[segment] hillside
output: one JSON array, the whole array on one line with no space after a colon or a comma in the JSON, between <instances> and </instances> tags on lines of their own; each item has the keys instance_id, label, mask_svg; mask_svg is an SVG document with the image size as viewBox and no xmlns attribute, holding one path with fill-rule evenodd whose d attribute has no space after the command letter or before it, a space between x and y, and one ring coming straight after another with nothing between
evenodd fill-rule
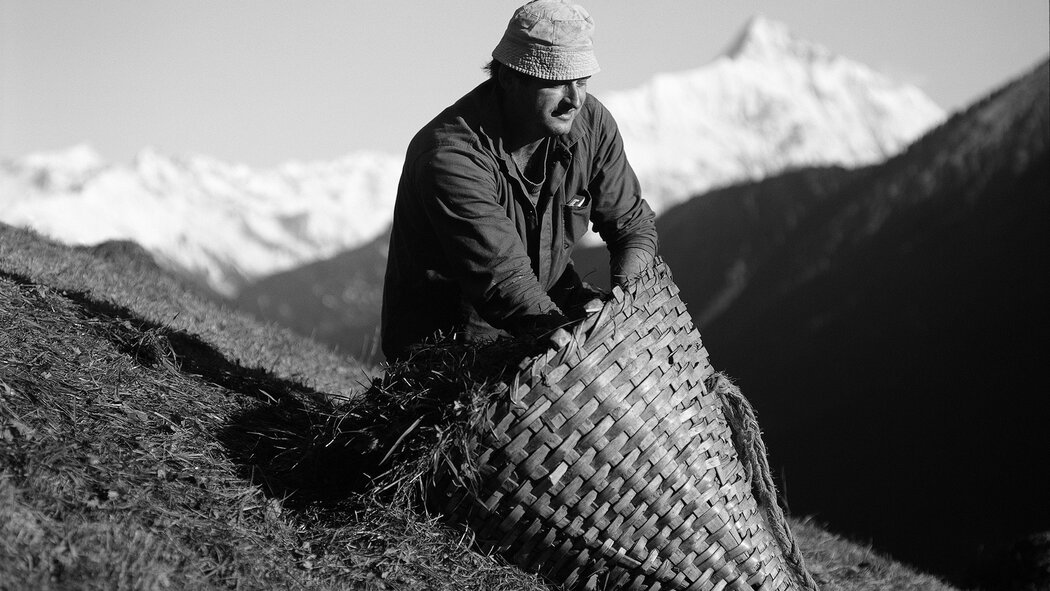
<instances>
[{"instance_id":1,"label":"hillside","mask_svg":"<svg viewBox=\"0 0 1050 591\"><path fill-rule=\"evenodd\" d=\"M790 200L814 204L775 241L776 247L743 268L730 302L708 314L702 327L715 363L737 378L763 413L766 434L794 511L813 512L853 533L863 533L896 555L960 582L972 581L1015 540L1050 529L1046 476L1031 467L1050 461L1045 425L1050 416L1044 390L1045 336L1050 329L1048 264L1050 260L1050 152L1050 67L1045 64L957 116L886 164L860 172L829 194L818 198L828 177L818 171L801 174L820 177L809 197L796 194ZM722 206L714 202L675 213L677 223L687 227ZM739 225L738 231L762 234L761 226ZM692 269L678 266L684 284ZM1013 509L988 511L1005 502ZM738 215L746 218L746 200Z\"/></svg>"},{"instance_id":2,"label":"hillside","mask_svg":"<svg viewBox=\"0 0 1050 591\"><path fill-rule=\"evenodd\" d=\"M375 370L367 368L353 358L334 354L328 348L273 325L267 325L204 296L198 289L136 255L129 258L106 250L74 248L43 239L34 233L0 224L0 271L17 274L27 281L77 293L127 310L143 321L175 331L182 331L213 344L218 353L246 367L266 367L280 377L294 380L307 375L308 385L341 397L348 396L357 385L368 382Z\"/></svg>"},{"instance_id":3,"label":"hillside","mask_svg":"<svg viewBox=\"0 0 1050 591\"><path fill-rule=\"evenodd\" d=\"M353 475L326 472L331 466L304 467L303 454L317 445L310 438L317 423L325 423L340 400L363 391L370 375L353 362L279 329L258 325L235 313L183 292L171 277L147 265L118 264L0 224L0 478L0 589L329 589L542 589L535 580L461 546L457 538L428 521L358 503L310 504L321 491L342 490L346 500L353 498Z\"/></svg>"},{"instance_id":4,"label":"hillside","mask_svg":"<svg viewBox=\"0 0 1050 591\"><path fill-rule=\"evenodd\" d=\"M259 325L180 289L173 278L147 265L125 264L50 242L31 233L0 226L0 426L0 589L180 589L285 588L322 589L415 589L521 591L548 589L535 579L467 548L468 538L433 521L369 502L353 494L361 486L352 456L329 453L311 460L312 436L369 377L352 363L283 331ZM844 540L809 521L791 521L814 576L826 590L950 589L936 580L894 562L867 547Z\"/></svg>"}]
</instances>

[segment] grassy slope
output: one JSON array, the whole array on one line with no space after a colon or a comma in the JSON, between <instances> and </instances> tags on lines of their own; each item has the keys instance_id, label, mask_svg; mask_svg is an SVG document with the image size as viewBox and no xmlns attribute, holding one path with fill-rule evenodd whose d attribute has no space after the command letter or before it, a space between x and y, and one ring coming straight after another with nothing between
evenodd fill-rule
<instances>
[{"instance_id":1,"label":"grassy slope","mask_svg":"<svg viewBox=\"0 0 1050 591\"><path fill-rule=\"evenodd\" d=\"M546 590L537 579L468 549L463 537L433 522L333 493L349 483L324 465L300 475L291 464L309 444L310 429L331 414L340 399L360 391L374 371L278 329L260 325L193 294L149 265L109 261L43 240L27 232L0 226L0 589L302 588ZM825 589L947 589L938 582L806 522L792 522L811 569Z\"/></svg>"}]
</instances>

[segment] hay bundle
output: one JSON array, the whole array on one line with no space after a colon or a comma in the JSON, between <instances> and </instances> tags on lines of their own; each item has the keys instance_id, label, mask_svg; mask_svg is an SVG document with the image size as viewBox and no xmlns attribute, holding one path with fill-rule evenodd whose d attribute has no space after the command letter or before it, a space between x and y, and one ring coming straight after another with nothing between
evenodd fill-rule
<instances>
[{"instance_id":1,"label":"hay bundle","mask_svg":"<svg viewBox=\"0 0 1050 591\"><path fill-rule=\"evenodd\" d=\"M493 371L499 364L486 357L480 386L462 383L475 393L454 403L461 410L458 431L430 422L440 434L456 431L457 450L433 454L426 503L469 526L483 547L498 550L518 565L569 587L642 590L691 589L791 589L816 586L805 571L776 502L752 410L728 380L716 373L665 265L661 264L624 291L617 290L601 311L582 321L554 347L505 349L504 359L520 359L509 370ZM410 362L418 377L434 356ZM404 367L395 379L404 381ZM408 431L422 423L418 417Z\"/></svg>"}]
</instances>

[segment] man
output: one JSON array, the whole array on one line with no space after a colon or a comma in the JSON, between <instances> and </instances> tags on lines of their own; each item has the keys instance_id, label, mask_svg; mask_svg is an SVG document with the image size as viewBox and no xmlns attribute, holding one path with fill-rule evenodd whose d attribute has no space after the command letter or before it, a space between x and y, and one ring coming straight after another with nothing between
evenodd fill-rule
<instances>
[{"instance_id":1,"label":"man","mask_svg":"<svg viewBox=\"0 0 1050 591\"><path fill-rule=\"evenodd\" d=\"M515 11L488 67L491 77L428 123L410 142L397 194L384 289L382 324L383 349L388 359L396 359L438 332L474 341L561 326L595 296L579 279L569 257L591 222L610 248L613 283L622 284L651 264L658 248L653 212L641 197L638 181L625 156L619 132L608 110L587 93L587 79L600 70L592 48L593 20L583 8L563 0L535 0Z\"/></svg>"}]
</instances>

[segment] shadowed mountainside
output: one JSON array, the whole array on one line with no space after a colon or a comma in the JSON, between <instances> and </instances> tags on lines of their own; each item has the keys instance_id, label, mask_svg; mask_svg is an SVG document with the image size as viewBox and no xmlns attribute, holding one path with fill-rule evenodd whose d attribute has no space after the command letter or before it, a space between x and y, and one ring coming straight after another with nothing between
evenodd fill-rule
<instances>
[{"instance_id":1,"label":"shadowed mountainside","mask_svg":"<svg viewBox=\"0 0 1050 591\"><path fill-rule=\"evenodd\" d=\"M808 168L788 172L756 182L730 186L710 192L676 207L657 219L661 255L676 273L676 282L697 321L702 325L726 309L765 262L775 254L815 205L839 194L843 187L871 173L872 168L851 169L833 168ZM585 280L607 289L609 285L608 267L609 255L603 246L577 250L573 257L578 272Z\"/></svg>"},{"instance_id":2,"label":"shadowed mountainside","mask_svg":"<svg viewBox=\"0 0 1050 591\"><path fill-rule=\"evenodd\" d=\"M276 322L370 363L380 356L378 332L389 235L389 230L364 246L327 259L270 276L248 286L239 293L233 302L237 307L260 318Z\"/></svg>"},{"instance_id":3,"label":"shadowed mountainside","mask_svg":"<svg viewBox=\"0 0 1050 591\"><path fill-rule=\"evenodd\" d=\"M859 176L813 206L748 277L724 312L711 315L702 328L716 365L737 379L757 407L792 510L817 514L912 562L967 584L1013 540L1050 528L1049 485L1039 466L1047 463L1049 406L1045 396L1045 341L1050 327L1048 265L1050 261L1050 103L1047 63L956 117L894 159ZM692 269L679 265L675 276L688 277Z\"/></svg>"}]
</instances>

